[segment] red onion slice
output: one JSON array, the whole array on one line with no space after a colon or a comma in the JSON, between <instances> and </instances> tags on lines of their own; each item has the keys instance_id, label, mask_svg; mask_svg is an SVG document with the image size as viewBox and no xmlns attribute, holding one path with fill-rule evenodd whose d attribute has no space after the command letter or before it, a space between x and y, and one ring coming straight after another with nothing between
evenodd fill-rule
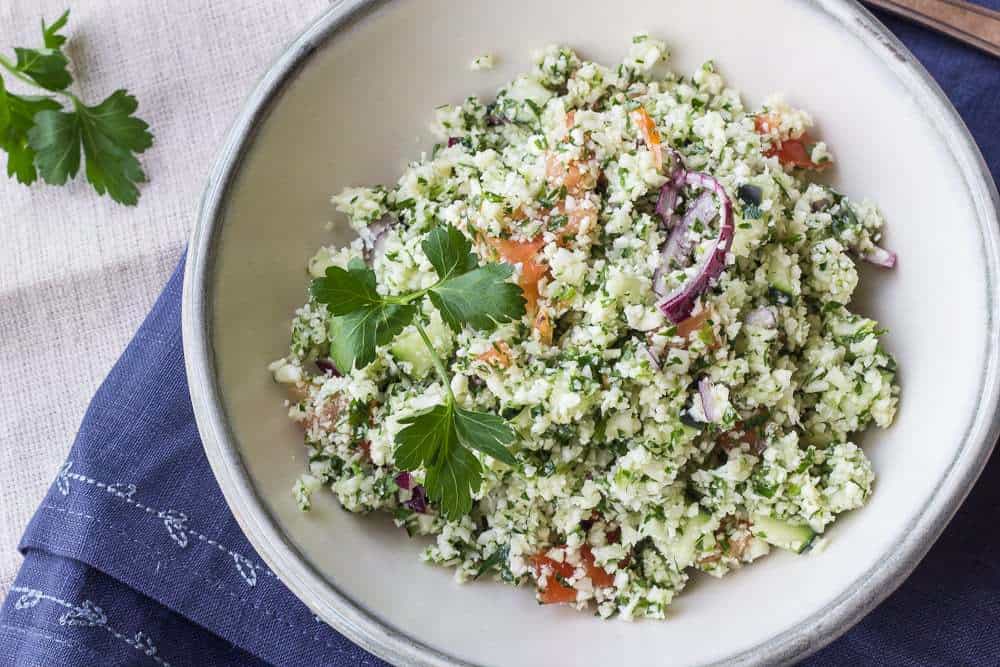
<instances>
[{"instance_id":1,"label":"red onion slice","mask_svg":"<svg viewBox=\"0 0 1000 667\"><path fill-rule=\"evenodd\" d=\"M770 329L775 328L777 321L775 313L773 309L768 307L760 307L750 312L745 319L746 324L763 328Z\"/></svg>"},{"instance_id":2,"label":"red onion slice","mask_svg":"<svg viewBox=\"0 0 1000 667\"><path fill-rule=\"evenodd\" d=\"M418 513L427 513L428 500L425 488L423 486L418 484L412 490L411 499L404 503L405 506Z\"/></svg>"},{"instance_id":3,"label":"red onion slice","mask_svg":"<svg viewBox=\"0 0 1000 667\"><path fill-rule=\"evenodd\" d=\"M693 223L697 220L704 222L710 221L716 210L711 193L705 192L690 207L679 223L675 225L661 251L660 263L653 277L653 292L660 297L664 297L666 289L665 284L666 274L670 268L672 260L687 256L691 249L687 237L687 233Z\"/></svg>"},{"instance_id":4,"label":"red onion slice","mask_svg":"<svg viewBox=\"0 0 1000 667\"><path fill-rule=\"evenodd\" d=\"M372 266L373 262L384 254L388 231L395 225L395 221L387 216L369 225L361 236L364 242L364 257L368 264Z\"/></svg>"},{"instance_id":5,"label":"red onion slice","mask_svg":"<svg viewBox=\"0 0 1000 667\"><path fill-rule=\"evenodd\" d=\"M698 297L724 270L726 257L732 243L734 229L732 203L720 182L709 174L688 172L685 177L685 184L709 190L719 199L719 234L712 249L695 275L669 295L663 298L657 305L668 319L676 325L689 316ZM696 205L691 207L693 212L700 207Z\"/></svg>"},{"instance_id":6,"label":"red onion slice","mask_svg":"<svg viewBox=\"0 0 1000 667\"><path fill-rule=\"evenodd\" d=\"M686 171L682 158L678 152L671 148L666 148L671 158L673 170L667 181L661 188L655 211L660 215L664 228L670 228L675 211L677 200L685 182Z\"/></svg>"},{"instance_id":7,"label":"red onion slice","mask_svg":"<svg viewBox=\"0 0 1000 667\"><path fill-rule=\"evenodd\" d=\"M698 389L702 404L704 415L707 421L715 423L720 421L722 417L721 411L715 399L713 392L713 387L707 376L698 381Z\"/></svg>"},{"instance_id":8,"label":"red onion slice","mask_svg":"<svg viewBox=\"0 0 1000 667\"><path fill-rule=\"evenodd\" d=\"M671 229L671 234L661 248L659 264L653 275L653 291L659 297L664 296L666 290L665 281L665 275L670 261L678 250L677 246L683 239L687 229L678 229L684 224L674 222L677 202L686 177L686 170L681 156L675 149L667 147L666 150L670 156L673 169L667 181L661 188L655 211L661 218L661 228Z\"/></svg>"},{"instance_id":9,"label":"red onion slice","mask_svg":"<svg viewBox=\"0 0 1000 667\"><path fill-rule=\"evenodd\" d=\"M657 371L661 371L662 367L658 358L649 347L648 345L642 345L640 349L644 351L649 361L652 368Z\"/></svg>"},{"instance_id":10,"label":"red onion slice","mask_svg":"<svg viewBox=\"0 0 1000 667\"><path fill-rule=\"evenodd\" d=\"M411 498L402 504L417 513L426 513L428 502L426 491L422 485L418 484L414 485L412 475L407 471L403 471L395 476L394 481L401 489L407 490L411 490Z\"/></svg>"},{"instance_id":11,"label":"red onion slice","mask_svg":"<svg viewBox=\"0 0 1000 667\"><path fill-rule=\"evenodd\" d=\"M320 358L315 360L315 365L326 374L335 377L341 377L342 375L332 360L328 358Z\"/></svg>"},{"instance_id":12,"label":"red onion slice","mask_svg":"<svg viewBox=\"0 0 1000 667\"><path fill-rule=\"evenodd\" d=\"M896 253L882 248L878 246L874 246L872 250L861 257L866 261L877 266L890 269L895 267L897 261L897 257Z\"/></svg>"}]
</instances>

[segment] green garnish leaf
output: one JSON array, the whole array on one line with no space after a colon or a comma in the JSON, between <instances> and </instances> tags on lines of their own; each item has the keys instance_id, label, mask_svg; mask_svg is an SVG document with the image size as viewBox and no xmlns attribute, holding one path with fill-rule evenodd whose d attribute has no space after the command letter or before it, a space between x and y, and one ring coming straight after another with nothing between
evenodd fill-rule
<instances>
[{"instance_id":1,"label":"green garnish leaf","mask_svg":"<svg viewBox=\"0 0 1000 667\"><path fill-rule=\"evenodd\" d=\"M328 267L323 278L315 279L310 287L311 294L317 302L325 304L333 317L329 324L329 335L331 346L331 355L337 367L346 371L354 367L363 368L374 360L377 346L387 344L411 322L416 312L415 305L388 301L376 291L376 274L361 262L352 261L347 270L334 266Z\"/></svg>"},{"instance_id":2,"label":"green garnish leaf","mask_svg":"<svg viewBox=\"0 0 1000 667\"><path fill-rule=\"evenodd\" d=\"M470 271L476 268L478 264L476 255L472 253L471 244L461 231L451 225L447 225L433 229L424 239L421 246L428 259L434 267L440 279L444 280Z\"/></svg>"},{"instance_id":3,"label":"green garnish leaf","mask_svg":"<svg viewBox=\"0 0 1000 667\"><path fill-rule=\"evenodd\" d=\"M476 573L473 577L474 580L480 578L483 574L500 565L506 561L509 555L509 544L504 544L491 553L489 557L482 561Z\"/></svg>"},{"instance_id":4,"label":"green garnish leaf","mask_svg":"<svg viewBox=\"0 0 1000 667\"><path fill-rule=\"evenodd\" d=\"M146 177L136 157L152 145L153 138L146 123L133 115L139 106L136 99L123 90L117 90L96 106L88 106L75 95L65 91L74 80L69 71L69 60L61 50L67 38L59 32L68 24L68 10L52 24L41 23L44 48L14 48L14 61L0 55L0 67L23 82L57 93L71 104L69 111L54 97L18 96L8 92L0 79L0 148L8 154L8 175L25 184L34 183L39 175L49 184L62 185L77 175L83 162L87 179L99 194L107 194L119 204L135 205L139 197L137 184L145 181Z\"/></svg>"},{"instance_id":5,"label":"green garnish leaf","mask_svg":"<svg viewBox=\"0 0 1000 667\"><path fill-rule=\"evenodd\" d=\"M406 417L399 422L407 426L396 434L395 464L402 469L413 470L425 465L433 465L439 451L446 451L459 439L453 427L452 409L447 405L438 405L428 411Z\"/></svg>"},{"instance_id":6,"label":"green garnish leaf","mask_svg":"<svg viewBox=\"0 0 1000 667\"><path fill-rule=\"evenodd\" d=\"M509 465L513 466L518 463L506 447L515 439L516 435L509 425L499 416L492 414L465 410L455 406L455 424L459 439L466 446L477 450Z\"/></svg>"},{"instance_id":7,"label":"green garnish leaf","mask_svg":"<svg viewBox=\"0 0 1000 667\"><path fill-rule=\"evenodd\" d=\"M387 345L397 335L412 321L416 312L416 307L408 304L404 305L381 302L358 309L345 315L332 317L329 324L330 353L337 368L346 373L355 367L362 368L374 361L377 346Z\"/></svg>"},{"instance_id":8,"label":"green garnish leaf","mask_svg":"<svg viewBox=\"0 0 1000 667\"><path fill-rule=\"evenodd\" d=\"M62 185L77 173L80 165L80 146L86 161L85 171L87 179L99 194L107 194L116 201L128 205L136 205L139 195L136 184L145 181L145 175L134 154L143 152L151 146L153 138L146 123L132 115L139 105L136 99L123 90L118 90L97 106L90 107L74 100L74 112L42 111L35 117L36 126L29 132L29 142L37 154L36 164L41 175L50 184Z\"/></svg>"},{"instance_id":9,"label":"green garnish leaf","mask_svg":"<svg viewBox=\"0 0 1000 667\"><path fill-rule=\"evenodd\" d=\"M61 91L68 87L73 80L67 68L69 63L68 58L59 51L54 49L35 49L15 48L16 60L15 70L27 76L40 86L51 91Z\"/></svg>"},{"instance_id":10,"label":"green garnish leaf","mask_svg":"<svg viewBox=\"0 0 1000 667\"><path fill-rule=\"evenodd\" d=\"M432 302L452 329L459 332L465 324L477 330L490 330L501 324L521 318L525 312L525 301L521 287L507 281L514 270L509 264L491 263L445 281L431 290L429 295Z\"/></svg>"},{"instance_id":11,"label":"green garnish leaf","mask_svg":"<svg viewBox=\"0 0 1000 667\"><path fill-rule=\"evenodd\" d=\"M36 114L46 110L57 110L61 107L56 101L44 97L20 96L6 91L3 80L0 78L0 149L7 153L7 175L15 178L22 184L29 185L37 179L35 164L36 155L28 140L28 132L33 127Z\"/></svg>"},{"instance_id":12,"label":"green garnish leaf","mask_svg":"<svg viewBox=\"0 0 1000 667\"><path fill-rule=\"evenodd\" d=\"M329 311L336 316L346 315L360 309L377 305L383 302L382 297L376 292L374 272L366 268L362 269L356 268L345 270L336 266L326 268L325 277L314 279L310 287L310 293L315 300L326 305Z\"/></svg>"},{"instance_id":13,"label":"green garnish leaf","mask_svg":"<svg viewBox=\"0 0 1000 667\"><path fill-rule=\"evenodd\" d=\"M466 447L452 447L446 454L441 456L433 466L427 468L427 473L424 477L424 485L427 489L427 497L437 504L445 518L455 521L468 514L472 507L472 497L483 483L483 469L476 457Z\"/></svg>"},{"instance_id":14,"label":"green garnish leaf","mask_svg":"<svg viewBox=\"0 0 1000 667\"><path fill-rule=\"evenodd\" d=\"M399 421L406 426L396 434L395 464L403 469L416 469L423 466L426 470L424 485L430 500L437 504L445 518L458 519L472 509L472 495L480 489L482 472L480 463L472 453L461 445L455 423L454 407L451 401L425 412L405 418Z\"/></svg>"},{"instance_id":15,"label":"green garnish leaf","mask_svg":"<svg viewBox=\"0 0 1000 667\"><path fill-rule=\"evenodd\" d=\"M70 12L68 9L51 25L47 27L44 18L40 21L43 34L44 46L49 49L59 49L64 45L67 40L65 36L59 34L59 31L67 25Z\"/></svg>"},{"instance_id":16,"label":"green garnish leaf","mask_svg":"<svg viewBox=\"0 0 1000 667\"><path fill-rule=\"evenodd\" d=\"M10 124L11 119L11 115L6 88L2 78L0 78L0 133L4 132Z\"/></svg>"},{"instance_id":17,"label":"green garnish leaf","mask_svg":"<svg viewBox=\"0 0 1000 667\"><path fill-rule=\"evenodd\" d=\"M471 510L474 494L480 489L482 477L482 466L471 450L476 449L510 465L516 465L516 460L504 446L515 438L514 432L496 415L465 410L454 405L450 397L445 404L436 406L428 411L399 420L405 427L396 436L395 462L401 468L410 470L422 467L426 470L424 485L431 500L436 503L446 518L456 520Z\"/></svg>"},{"instance_id":18,"label":"green garnish leaf","mask_svg":"<svg viewBox=\"0 0 1000 667\"><path fill-rule=\"evenodd\" d=\"M30 147L36 152L37 166L44 180L51 185L63 185L77 174L81 162L80 147L81 129L76 114L53 110L40 112L36 117L35 126L28 133Z\"/></svg>"},{"instance_id":19,"label":"green garnish leaf","mask_svg":"<svg viewBox=\"0 0 1000 667\"><path fill-rule=\"evenodd\" d=\"M470 511L473 504L473 495L480 490L482 479L482 468L477 458L467 449L461 446L451 447L446 454L440 457L434 466L427 468L425 478L425 485L430 500L438 504L443 515L448 519L457 520Z\"/></svg>"},{"instance_id":20,"label":"green garnish leaf","mask_svg":"<svg viewBox=\"0 0 1000 667\"><path fill-rule=\"evenodd\" d=\"M396 434L395 464L403 470L424 469L427 494L447 519L456 520L471 510L475 493L481 488L483 469L473 449L511 466L518 463L506 447L517 437L513 430L500 416L462 409L456 403L446 365L438 355L420 320L418 303L427 295L451 327L458 330L465 325L487 331L500 323L519 318L525 313L525 301L520 287L507 281L513 270L508 264L488 264L480 268L470 242L455 226L445 225L432 230L422 241L422 249L440 278L433 286L404 295L383 296L378 292L375 272L359 260L352 260L346 270L335 265L327 268L323 277L314 280L309 288L313 300L326 305L331 317L327 326L331 360L343 372L369 365L375 358L377 347L386 345L412 322L432 357L435 371L447 394L444 403L399 421L405 427Z\"/></svg>"}]
</instances>

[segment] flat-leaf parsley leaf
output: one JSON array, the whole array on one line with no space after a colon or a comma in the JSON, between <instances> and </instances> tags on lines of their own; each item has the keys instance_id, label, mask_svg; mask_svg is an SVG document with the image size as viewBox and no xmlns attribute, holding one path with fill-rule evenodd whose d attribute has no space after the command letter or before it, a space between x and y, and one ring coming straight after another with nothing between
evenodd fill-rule
<instances>
[{"instance_id":1,"label":"flat-leaf parsley leaf","mask_svg":"<svg viewBox=\"0 0 1000 667\"><path fill-rule=\"evenodd\" d=\"M41 21L41 25L43 36L43 42L45 47L51 49L60 49L66 42L66 37L58 32L67 25L70 12L68 10L51 25L47 26L43 18Z\"/></svg>"},{"instance_id":2,"label":"flat-leaf parsley leaf","mask_svg":"<svg viewBox=\"0 0 1000 667\"><path fill-rule=\"evenodd\" d=\"M513 271L509 265L492 263L480 267L469 240L454 225L435 227L420 244L440 279L435 284L409 294L389 296L378 293L375 272L356 259L345 269L335 266L327 269L324 276L313 281L310 290L313 300L326 305L331 316L328 325L332 359L339 369L363 368L374 360L377 347L387 344L412 321L431 356L435 370L447 394L443 404L399 420L404 427L396 435L395 463L403 470L425 469L424 485L429 497L447 519L456 520L469 512L482 482L483 468L473 449L511 466L518 462L507 448L517 437L513 429L498 415L462 409L457 403L446 368L424 329L418 305L426 295L451 327L459 331L465 325L489 331L500 323L518 319L525 314L525 301L520 287L507 281Z\"/></svg>"},{"instance_id":3,"label":"flat-leaf parsley leaf","mask_svg":"<svg viewBox=\"0 0 1000 667\"><path fill-rule=\"evenodd\" d=\"M472 495L480 489L483 467L470 450L476 449L509 465L516 465L516 460L505 447L515 439L515 433L499 416L465 410L455 405L452 397L445 404L436 406L428 411L399 420L406 427L397 434L396 464L405 469L426 468L425 485L429 498L440 506L445 516L454 519L470 512L473 502Z\"/></svg>"},{"instance_id":4,"label":"flat-leaf parsley leaf","mask_svg":"<svg viewBox=\"0 0 1000 667\"><path fill-rule=\"evenodd\" d=\"M83 164L86 177L97 192L125 205L135 205L139 198L138 184L145 181L146 177L136 156L151 147L153 139L146 123L134 115L138 107L136 99L125 90L117 90L98 105L86 105L77 95L66 91L73 81L67 56L61 51L67 38L59 32L68 24L68 10L49 26L42 20L43 48L16 47L14 61L0 55L0 68L22 83L56 93L70 103L69 111L54 96L34 97L12 94L0 77L0 149L7 153L7 174L28 186L40 176L51 185L63 185L76 176Z\"/></svg>"},{"instance_id":5,"label":"flat-leaf parsley leaf","mask_svg":"<svg viewBox=\"0 0 1000 667\"><path fill-rule=\"evenodd\" d=\"M525 311L525 302L521 288L507 281L514 269L508 264L489 264L474 270L447 280L430 290L430 299L440 312L444 320L457 332L466 324L478 330L490 330L500 324L521 318Z\"/></svg>"},{"instance_id":6,"label":"flat-leaf parsley leaf","mask_svg":"<svg viewBox=\"0 0 1000 667\"><path fill-rule=\"evenodd\" d=\"M57 110L61 108L58 102L48 97L20 96L6 90L3 80L0 78L0 149L7 153L7 173L9 177L15 178L22 184L32 184L37 178L35 163L36 155L28 140L28 133L34 125L34 118L39 112L47 110Z\"/></svg>"},{"instance_id":7,"label":"flat-leaf parsley leaf","mask_svg":"<svg viewBox=\"0 0 1000 667\"><path fill-rule=\"evenodd\" d=\"M471 244L461 231L449 225L436 228L429 233L422 242L421 246L428 259L434 267L440 279L445 280L454 276L466 273L476 268L478 264L477 257L471 251Z\"/></svg>"},{"instance_id":8,"label":"flat-leaf parsley leaf","mask_svg":"<svg viewBox=\"0 0 1000 667\"><path fill-rule=\"evenodd\" d=\"M329 329L331 345L331 355L337 368L347 373L354 367L363 368L374 360L377 347L387 344L411 322L416 312L415 306L380 302L331 319Z\"/></svg>"}]
</instances>

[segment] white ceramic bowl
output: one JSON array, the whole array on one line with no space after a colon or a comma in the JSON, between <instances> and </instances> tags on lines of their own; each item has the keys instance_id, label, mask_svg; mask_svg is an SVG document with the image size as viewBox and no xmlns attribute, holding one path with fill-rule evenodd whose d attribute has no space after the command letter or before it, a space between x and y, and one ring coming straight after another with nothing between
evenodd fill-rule
<instances>
[{"instance_id":1,"label":"white ceramic bowl","mask_svg":"<svg viewBox=\"0 0 1000 667\"><path fill-rule=\"evenodd\" d=\"M321 617L364 647L389 660L404 664L618 665L780 662L800 657L835 638L902 582L937 537L981 470L996 437L998 389L998 249L996 192L970 136L935 84L900 43L858 5L838 0L678 1L549 0L348 2L336 3L273 65L236 123L213 175L189 252L184 301L185 352L195 410L208 457L235 516L262 557L291 589ZM476 93L488 97L504 81L527 67L530 50L554 42L570 44L592 60L618 62L632 34L643 30L663 38L673 47L673 68L686 73L713 57L728 81L755 103L774 90L813 112L840 165L831 177L838 189L879 202L888 220L887 244L900 254L896 271L864 271L859 307L891 328L886 343L899 360L902 401L895 426L863 439L879 478L869 505L836 522L826 551L803 558L779 553L720 581L699 579L677 599L668 622L607 622L560 607L538 607L530 591L483 582L459 587L448 572L418 563L419 544L392 527L388 517L357 517L340 509L329 494L318 494L312 513L299 513L288 490L305 465L300 434L286 419L282 392L272 384L265 365L286 352L290 316L305 297L304 263L319 244L347 240L349 229L328 203L328 196L347 185L394 181L405 163L432 145L426 129L434 106ZM468 60L486 51L498 53L501 65L492 72L470 73Z\"/></svg>"}]
</instances>

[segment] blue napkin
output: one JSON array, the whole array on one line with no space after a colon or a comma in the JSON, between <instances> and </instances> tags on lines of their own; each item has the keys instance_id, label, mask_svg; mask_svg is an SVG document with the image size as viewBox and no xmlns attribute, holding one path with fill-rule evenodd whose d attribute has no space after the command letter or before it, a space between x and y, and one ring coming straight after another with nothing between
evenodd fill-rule
<instances>
[{"instance_id":1,"label":"blue napkin","mask_svg":"<svg viewBox=\"0 0 1000 667\"><path fill-rule=\"evenodd\" d=\"M44 501L28 527L20 546L26 561L0 612L0 662L5 665L157 665L161 667L195 665L383 665L314 617L276 578L249 545L227 508L202 451L190 406L182 355L180 319L182 261L142 327L93 399L67 462L60 468ZM967 502L931 553L898 591L853 630L804 664L961 665L1000 664L1000 532L993 529L1000 503L1000 462L994 458ZM1000 174L1000 61L909 24L882 16L943 85L982 147L995 178ZM990 0L987 5L1000 9L1000 0Z\"/></svg>"},{"instance_id":2,"label":"blue napkin","mask_svg":"<svg viewBox=\"0 0 1000 667\"><path fill-rule=\"evenodd\" d=\"M230 514L204 455L194 421L184 369L180 323L183 261L136 335L93 399L67 461L61 466L45 499L27 529L20 545L26 560L0 612L0 656L17 665L198 665L383 665L321 622L282 585L254 552Z\"/></svg>"}]
</instances>

